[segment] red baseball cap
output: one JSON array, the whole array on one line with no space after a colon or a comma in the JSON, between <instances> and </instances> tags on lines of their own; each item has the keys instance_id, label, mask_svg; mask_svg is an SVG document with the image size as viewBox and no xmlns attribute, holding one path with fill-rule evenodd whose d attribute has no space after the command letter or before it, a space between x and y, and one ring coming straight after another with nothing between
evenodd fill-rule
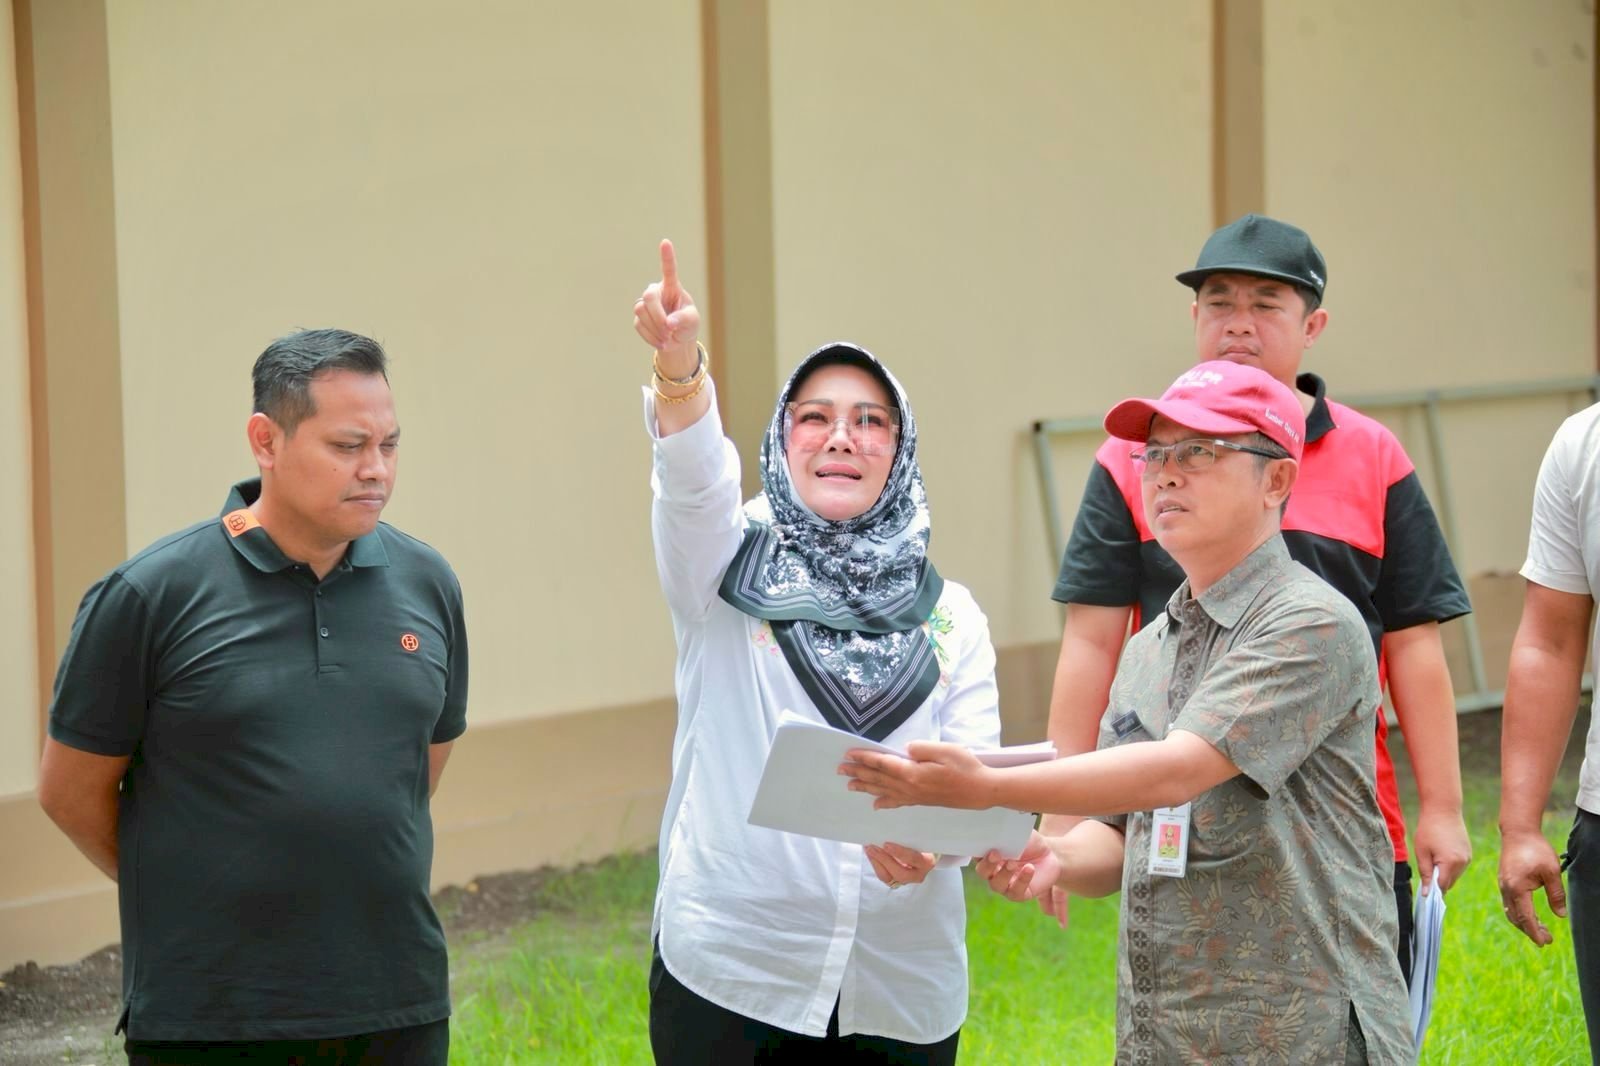
<instances>
[{"instance_id":1,"label":"red baseball cap","mask_svg":"<svg viewBox=\"0 0 1600 1066\"><path fill-rule=\"evenodd\" d=\"M1297 461L1302 455L1306 420L1300 403L1292 390L1260 369L1227 361L1209 361L1198 364L1180 375L1158 400L1126 399L1113 407L1103 421L1111 436L1139 443L1147 440L1154 415L1160 415L1182 426L1203 434L1233 434L1260 432L1285 449Z\"/></svg>"}]
</instances>

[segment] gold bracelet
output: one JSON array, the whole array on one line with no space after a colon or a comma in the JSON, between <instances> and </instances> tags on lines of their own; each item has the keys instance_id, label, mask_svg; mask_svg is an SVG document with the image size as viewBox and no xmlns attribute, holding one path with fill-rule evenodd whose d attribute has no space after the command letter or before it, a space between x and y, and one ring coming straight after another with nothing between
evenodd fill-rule
<instances>
[{"instance_id":1,"label":"gold bracelet","mask_svg":"<svg viewBox=\"0 0 1600 1066\"><path fill-rule=\"evenodd\" d=\"M694 384L701 378L708 368L709 358L707 351L700 342L696 340L697 364L694 371L688 376L681 378L673 378L662 373L659 366L660 350L655 350L652 359L653 375L656 381L680 387L684 387Z\"/></svg>"},{"instance_id":2,"label":"gold bracelet","mask_svg":"<svg viewBox=\"0 0 1600 1066\"><path fill-rule=\"evenodd\" d=\"M703 363L702 370L693 390L681 396L669 396L661 391L659 383L652 381L652 387L658 402L669 405L674 405L684 403L699 395L703 390L709 375L703 371Z\"/></svg>"}]
</instances>

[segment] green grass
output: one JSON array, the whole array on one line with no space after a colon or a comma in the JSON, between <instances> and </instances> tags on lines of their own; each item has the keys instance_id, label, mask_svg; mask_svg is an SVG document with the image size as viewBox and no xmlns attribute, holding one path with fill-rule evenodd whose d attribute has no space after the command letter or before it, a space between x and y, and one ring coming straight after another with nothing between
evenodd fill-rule
<instances>
[{"instance_id":1,"label":"green grass","mask_svg":"<svg viewBox=\"0 0 1600 1066\"><path fill-rule=\"evenodd\" d=\"M959 1044L961 1063L1103 1063L1112 1061L1114 1050L1115 972L1119 898L1071 900L1069 927L1063 932L1033 904L1010 903L969 874L968 886L970 998L968 1019Z\"/></svg>"},{"instance_id":2,"label":"green grass","mask_svg":"<svg viewBox=\"0 0 1600 1066\"><path fill-rule=\"evenodd\" d=\"M1568 925L1551 914L1541 893L1536 896L1539 914L1554 936L1553 944L1538 949L1504 919L1498 886L1498 712L1462 718L1464 816L1473 842L1473 862L1448 895L1435 1006L1420 1061L1421 1066L1517 1063L1562 1064L1590 1061ZM1588 714L1581 713L1543 820L1544 833L1561 854L1569 831ZM1404 809L1412 816L1416 810L1415 792L1403 743L1391 734Z\"/></svg>"},{"instance_id":3,"label":"green grass","mask_svg":"<svg viewBox=\"0 0 1600 1066\"><path fill-rule=\"evenodd\" d=\"M452 977L455 1001L451 1053L452 1063L556 1063L580 1066L649 1062L646 977L649 963L649 924L656 874L654 852L620 856L551 878L540 890L541 914L499 942L478 947Z\"/></svg>"},{"instance_id":4,"label":"green grass","mask_svg":"<svg viewBox=\"0 0 1600 1066\"><path fill-rule=\"evenodd\" d=\"M654 854L621 857L550 878L542 890L543 914L504 939L457 955L452 1063L627 1064L650 1062L646 1021L649 917L655 878ZM1465 812L1475 861L1448 896L1438 996L1421 1063L1425 1066L1520 1063L1553 1064L1587 1062L1587 1047L1567 924L1540 907L1557 940L1538 950L1502 919L1497 885L1498 715L1463 722ZM1008 903L968 877L971 1005L961 1042L962 1063L1107 1063L1113 1055L1117 899L1072 901L1070 929L1062 933L1034 907ZM1571 751L1553 793L1559 805L1545 816L1545 831L1560 852L1569 826L1580 751ZM1396 759L1408 813L1416 810L1405 758L1397 743ZM1579 748L1588 717L1580 716L1573 748Z\"/></svg>"}]
</instances>

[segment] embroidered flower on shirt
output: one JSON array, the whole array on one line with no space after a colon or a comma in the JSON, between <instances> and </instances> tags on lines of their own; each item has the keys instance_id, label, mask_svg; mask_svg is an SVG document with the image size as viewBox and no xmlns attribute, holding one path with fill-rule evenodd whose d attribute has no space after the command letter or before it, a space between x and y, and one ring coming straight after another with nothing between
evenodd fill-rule
<instances>
[{"instance_id":1,"label":"embroidered flower on shirt","mask_svg":"<svg viewBox=\"0 0 1600 1066\"><path fill-rule=\"evenodd\" d=\"M950 607L938 604L922 626L935 651L940 667L940 685L947 687L950 682L950 654L939 637L952 635L954 628Z\"/></svg>"},{"instance_id":2,"label":"embroidered flower on shirt","mask_svg":"<svg viewBox=\"0 0 1600 1066\"><path fill-rule=\"evenodd\" d=\"M781 655L782 651L776 640L769 621L761 619L753 634L752 640L755 645L773 655Z\"/></svg>"},{"instance_id":3,"label":"embroidered flower on shirt","mask_svg":"<svg viewBox=\"0 0 1600 1066\"><path fill-rule=\"evenodd\" d=\"M951 634L954 628L950 608L945 605L938 605L923 625L933 645L941 663L948 663L950 659L949 654L939 638Z\"/></svg>"}]
</instances>

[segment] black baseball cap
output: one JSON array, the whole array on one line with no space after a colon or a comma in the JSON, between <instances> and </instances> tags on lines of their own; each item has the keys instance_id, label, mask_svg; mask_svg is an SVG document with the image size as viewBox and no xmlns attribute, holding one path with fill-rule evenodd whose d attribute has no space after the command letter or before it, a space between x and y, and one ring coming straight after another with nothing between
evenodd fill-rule
<instances>
[{"instance_id":1,"label":"black baseball cap","mask_svg":"<svg viewBox=\"0 0 1600 1066\"><path fill-rule=\"evenodd\" d=\"M1197 291L1209 275L1216 273L1239 273L1276 279L1312 290L1320 300L1325 288L1327 272L1324 258L1305 231L1287 223L1256 214L1247 214L1214 232L1203 245L1194 268L1175 275L1179 282Z\"/></svg>"}]
</instances>

